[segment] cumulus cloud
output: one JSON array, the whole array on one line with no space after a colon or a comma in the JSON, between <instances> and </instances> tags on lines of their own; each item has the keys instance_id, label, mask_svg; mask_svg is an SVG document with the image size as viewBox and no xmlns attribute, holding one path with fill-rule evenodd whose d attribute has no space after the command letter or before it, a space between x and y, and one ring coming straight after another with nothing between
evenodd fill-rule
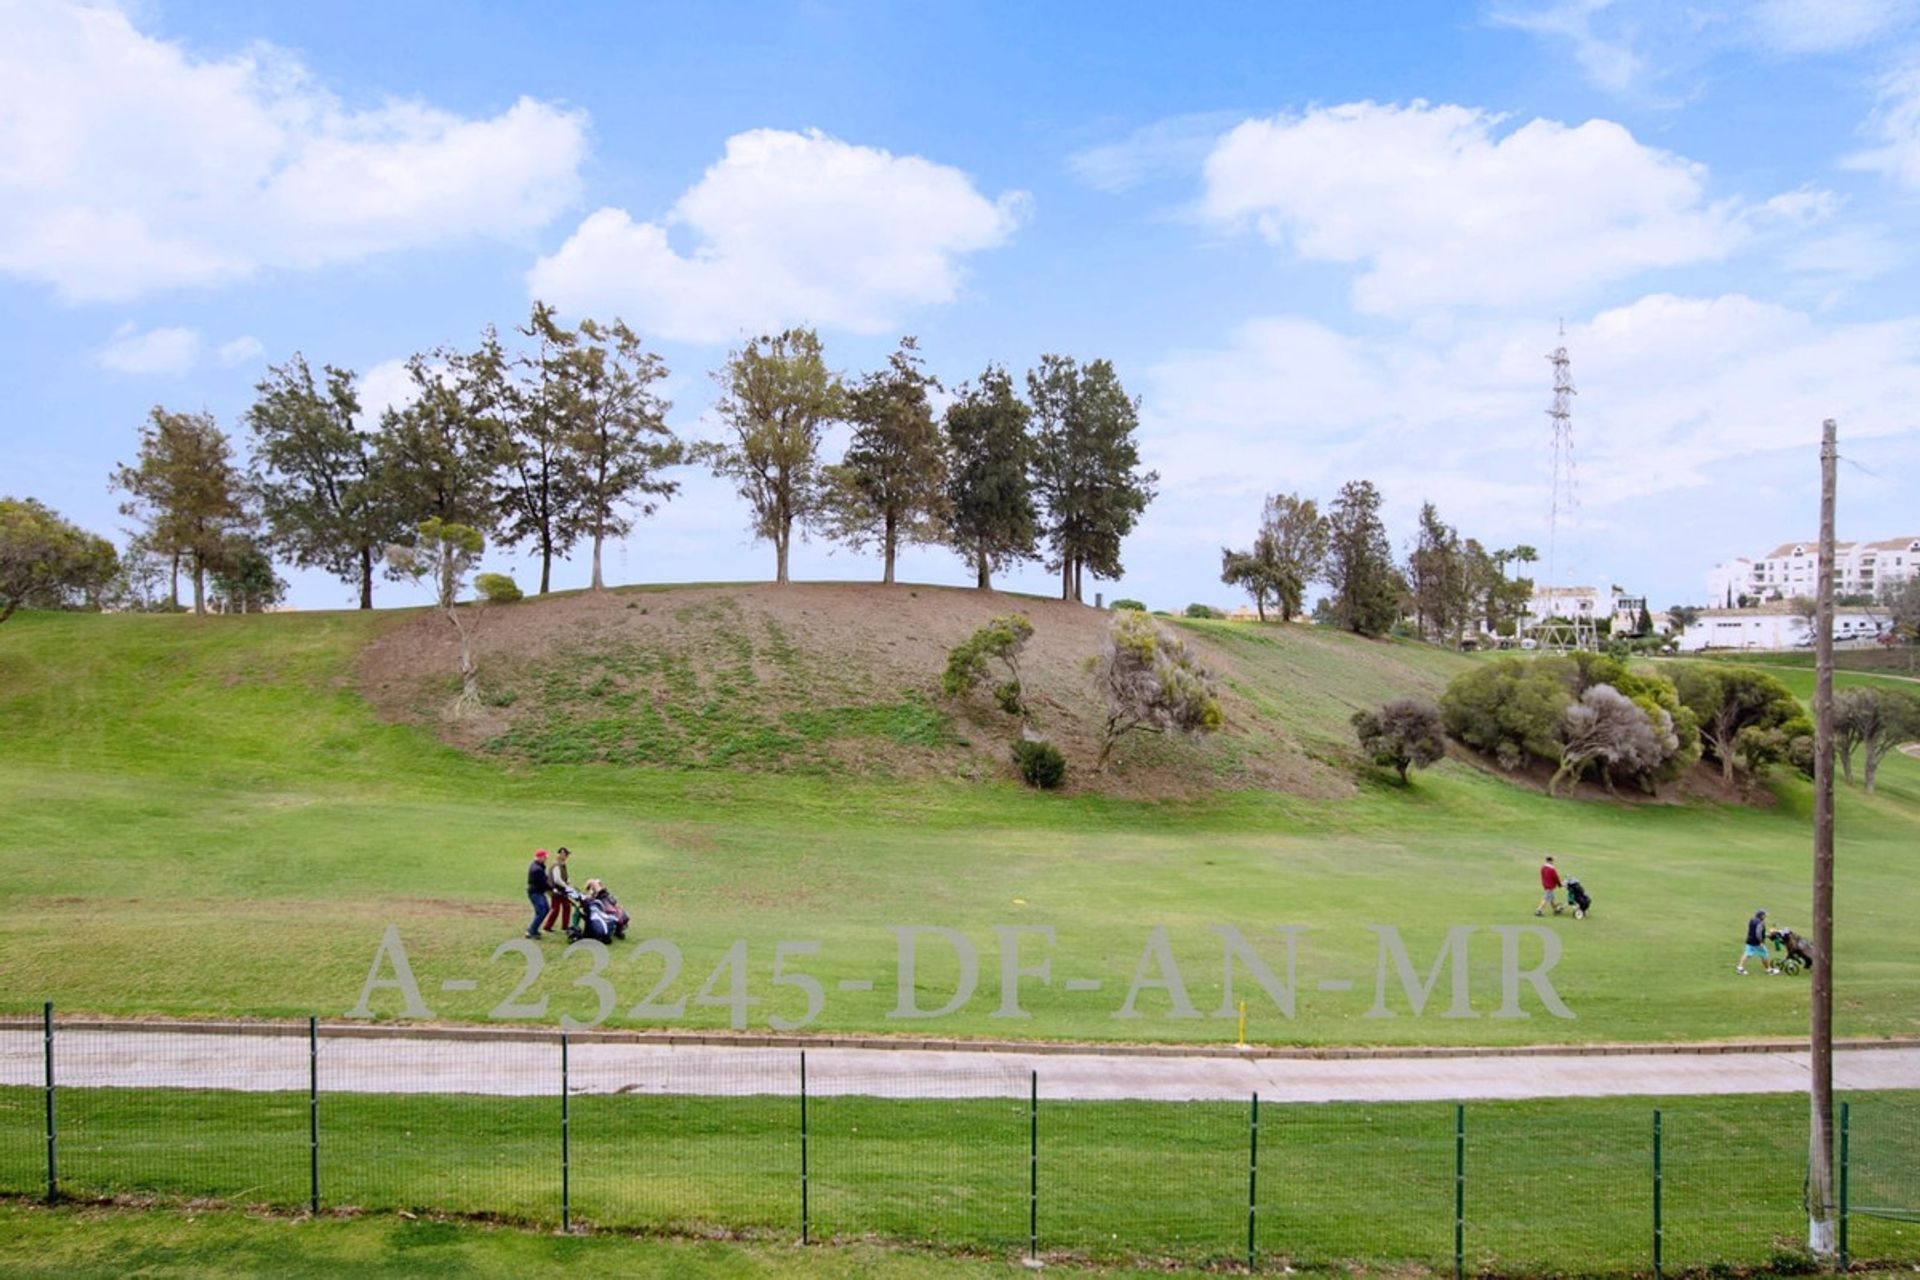
<instances>
[{"instance_id":1,"label":"cumulus cloud","mask_svg":"<svg viewBox=\"0 0 1920 1280\"><path fill-rule=\"evenodd\" d=\"M179 376L191 371L198 362L202 347L201 335L194 328L171 326L137 332L130 324L117 331L113 340L98 352L99 363L110 370L126 374Z\"/></svg>"},{"instance_id":2,"label":"cumulus cloud","mask_svg":"<svg viewBox=\"0 0 1920 1280\"><path fill-rule=\"evenodd\" d=\"M260 359L265 353L264 345L255 337L246 335L234 339L223 344L217 349L216 358L223 367L233 367Z\"/></svg>"},{"instance_id":3,"label":"cumulus cloud","mask_svg":"<svg viewBox=\"0 0 1920 1280\"><path fill-rule=\"evenodd\" d=\"M1404 106L1363 102L1244 122L1223 137L1206 160L1202 213L1221 225L1247 228L1304 259L1358 265L1353 301L1365 312L1407 316L1456 305L1505 306L1566 298L1643 272L1720 259L1745 244L1762 226L1815 220L1831 208L1825 193L1797 191L1755 207L1707 197L1704 167L1642 143L1618 123L1595 119L1575 127L1539 118L1509 130L1501 117L1472 108L1417 102Z\"/></svg>"},{"instance_id":4,"label":"cumulus cloud","mask_svg":"<svg viewBox=\"0 0 1920 1280\"><path fill-rule=\"evenodd\" d=\"M585 116L525 98L490 118L469 118L409 100L356 109L337 100L290 54L262 45L225 58L206 59L140 32L126 14L109 6L29 0L0 7L0 272L47 283L69 300L118 300L170 287L215 285L243 279L265 268L310 268L391 250L440 245L477 237L519 237L544 225L576 199L586 142Z\"/></svg>"},{"instance_id":5,"label":"cumulus cloud","mask_svg":"<svg viewBox=\"0 0 1920 1280\"><path fill-rule=\"evenodd\" d=\"M418 397L419 387L413 379L407 359L397 358L376 363L358 375L355 384L355 393L360 403L360 412L354 421L356 429L363 432L373 432L388 409L404 409Z\"/></svg>"},{"instance_id":6,"label":"cumulus cloud","mask_svg":"<svg viewBox=\"0 0 1920 1280\"><path fill-rule=\"evenodd\" d=\"M1187 513L1193 541L1239 537L1261 494L1277 486L1327 496L1345 479L1366 475L1405 511L1430 496L1465 530L1506 537L1544 525L1548 502L1549 349L1559 340L1547 320L1486 320L1456 327L1442 337L1360 338L1300 317L1272 317L1244 324L1223 347L1177 353L1151 369L1143 412L1144 454L1162 472L1168 507ZM1624 506L1715 484L1725 469L1758 454L1812 446L1824 417L1838 417L1852 441L1920 430L1920 318L1830 326L1801 311L1737 294L1703 299L1656 293L1567 327L1576 387L1574 427L1582 508L1596 527Z\"/></svg>"},{"instance_id":7,"label":"cumulus cloud","mask_svg":"<svg viewBox=\"0 0 1920 1280\"><path fill-rule=\"evenodd\" d=\"M730 137L722 158L657 221L637 221L623 209L603 208L589 215L555 253L540 260L528 275L529 291L571 313L616 313L657 336L693 341L724 342L746 331L800 322L866 333L890 330L909 309L951 301L961 287L961 256L1004 244L1018 224L1026 198L1016 191L990 201L962 171L927 160L847 143L820 133L759 129ZM674 245L681 235L693 244L686 252Z\"/></svg>"}]
</instances>

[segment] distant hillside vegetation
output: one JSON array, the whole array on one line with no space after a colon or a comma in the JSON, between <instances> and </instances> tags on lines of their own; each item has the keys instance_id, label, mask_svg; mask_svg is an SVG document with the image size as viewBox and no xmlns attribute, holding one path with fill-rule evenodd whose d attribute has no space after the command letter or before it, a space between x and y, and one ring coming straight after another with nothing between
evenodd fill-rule
<instances>
[{"instance_id":1,"label":"distant hillside vegetation","mask_svg":"<svg viewBox=\"0 0 1920 1280\"><path fill-rule=\"evenodd\" d=\"M382 629L361 655L360 688L386 718L428 726L454 745L509 761L691 768L820 769L894 776L1011 777L1007 748L1016 727L985 698L957 705L940 699L937 685L949 650L996 614L1025 613L1036 628L1025 661L1029 696L1042 732L1067 752L1074 788L1171 797L1214 788L1262 787L1328 797L1351 789L1351 712L1399 695L1435 695L1466 659L1419 645L1364 640L1304 625L1162 621L1182 633L1219 680L1227 726L1209 741L1166 740L1135 734L1101 778L1091 774L1102 710L1083 664L1101 647L1110 614L1079 604L963 589L866 583L630 588L524 602L485 611L478 640L484 705L476 716L447 720L456 662L452 631L439 616L424 612Z\"/></svg>"}]
</instances>

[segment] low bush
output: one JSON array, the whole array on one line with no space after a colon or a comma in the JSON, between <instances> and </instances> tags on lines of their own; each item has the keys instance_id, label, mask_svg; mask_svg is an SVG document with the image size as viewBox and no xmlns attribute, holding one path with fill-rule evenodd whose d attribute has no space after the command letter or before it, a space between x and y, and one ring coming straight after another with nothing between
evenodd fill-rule
<instances>
[{"instance_id":1,"label":"low bush","mask_svg":"<svg viewBox=\"0 0 1920 1280\"><path fill-rule=\"evenodd\" d=\"M1015 739L1012 745L1012 756L1024 782L1038 789L1057 789L1064 783L1067 769L1065 758L1058 748L1044 740L1023 739Z\"/></svg>"},{"instance_id":2,"label":"low bush","mask_svg":"<svg viewBox=\"0 0 1920 1280\"><path fill-rule=\"evenodd\" d=\"M523 593L511 576L498 573L481 573L474 578L474 586L480 597L490 604L510 604L523 599Z\"/></svg>"},{"instance_id":3,"label":"low bush","mask_svg":"<svg viewBox=\"0 0 1920 1280\"><path fill-rule=\"evenodd\" d=\"M1227 613L1214 607L1199 603L1191 603L1185 608L1184 617L1195 619L1224 619Z\"/></svg>"},{"instance_id":4,"label":"low bush","mask_svg":"<svg viewBox=\"0 0 1920 1280\"><path fill-rule=\"evenodd\" d=\"M1146 612L1146 607L1143 602L1128 598L1121 598L1112 602L1111 608L1115 610L1130 610L1140 612Z\"/></svg>"}]
</instances>

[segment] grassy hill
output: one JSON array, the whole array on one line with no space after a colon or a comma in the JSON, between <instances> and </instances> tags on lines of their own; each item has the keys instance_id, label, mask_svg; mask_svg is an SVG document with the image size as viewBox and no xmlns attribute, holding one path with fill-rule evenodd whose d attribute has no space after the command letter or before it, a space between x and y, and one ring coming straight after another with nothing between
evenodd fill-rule
<instances>
[{"instance_id":1,"label":"grassy hill","mask_svg":"<svg viewBox=\"0 0 1920 1280\"><path fill-rule=\"evenodd\" d=\"M938 698L947 652L996 615L1022 612L1036 628L1022 664L1038 727L1080 767L1095 760L1103 711L1083 664L1100 650L1110 614L1073 603L960 589L864 584L761 584L579 594L485 611L477 641L486 705L456 722L445 717L457 663L452 630L439 616L424 612L379 633L360 662L360 681L372 702L391 718L428 727L450 742L513 762L803 770L913 778L1013 776L1006 752L1015 725L984 696L956 705ZM1365 640L1303 625L1177 624L1221 685L1226 728L1203 742L1170 742L1143 736L1125 743L1108 774L1075 768L1072 786L1118 794L1179 795L1220 787L1257 786L1322 797L1350 793L1350 714L1396 694L1435 694L1464 659L1424 646Z\"/></svg>"},{"instance_id":2,"label":"grassy hill","mask_svg":"<svg viewBox=\"0 0 1920 1280\"><path fill-rule=\"evenodd\" d=\"M1285 1019L1241 976L1255 1038L1274 1042L1489 1043L1792 1034L1805 1029L1805 981L1734 979L1737 933L1755 905L1805 924L1808 790L1787 779L1772 809L1553 800L1456 761L1401 787L1355 777L1343 761L1350 708L1442 682L1465 658L1308 630L1213 622L1185 629L1228 688L1230 732L1212 745L1146 742L1121 765L1114 788L1044 796L1003 777L1004 716L942 706L928 691L945 649L988 613L1031 608L1045 724L1072 745L1086 729L1077 663L1098 637L1099 614L1070 606L925 588L794 587L640 591L546 602L488 624L483 672L495 719L481 736L443 726L445 624L424 613L295 614L235 619L19 614L0 631L0 860L16 890L0 901L0 1003L123 1012L340 1015L355 1002L385 925L397 925L437 1018L484 1018L521 976L517 958L488 959L525 922L521 877L531 847L572 846L578 878L603 875L634 909L640 934L674 940L686 961L665 998L694 997L738 938L747 941L748 1027L799 1012L796 991L771 985L775 942L819 941L806 966L830 993L814 1029L1125 1039L1227 1040L1216 924L1233 924L1277 960L1269 925L1301 924L1299 1009ZM1378 923L1398 928L1424 974L1449 926L1532 922L1537 857L1553 850L1599 899L1593 920L1551 919L1566 949L1555 979L1576 1019L1414 1018L1372 1018ZM1879 795L1841 794L1841 1031L1920 1033L1920 961L1911 944L1920 830L1920 760L1889 759ZM920 1024L895 1021L895 925L951 926L981 951L980 988L952 1017ZM1052 925L1054 983L1023 988L1024 1022L998 1020L997 924ZM1199 1020L1175 1019L1165 992L1143 994L1139 1021L1114 1018L1155 925L1165 927ZM593 998L572 984L584 964L552 945L533 993L584 1019ZM661 1022L628 1012L660 976L658 957L614 958L618 1024ZM1498 1004L1498 939L1482 931L1470 954L1475 1011ZM956 969L937 949L919 967L923 1003L940 1004ZM693 1000L672 1025L726 1027L733 1011ZM1099 993L1067 992L1068 978L1100 979ZM472 993L440 991L454 977L479 981ZM1321 992L1321 979L1352 979L1352 991Z\"/></svg>"}]
</instances>

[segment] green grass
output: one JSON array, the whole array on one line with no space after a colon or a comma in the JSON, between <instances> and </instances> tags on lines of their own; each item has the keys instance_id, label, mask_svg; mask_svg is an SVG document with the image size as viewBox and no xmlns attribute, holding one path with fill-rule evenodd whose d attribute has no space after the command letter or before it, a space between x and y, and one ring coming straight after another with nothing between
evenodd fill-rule
<instances>
[{"instance_id":1,"label":"green grass","mask_svg":"<svg viewBox=\"0 0 1920 1280\"><path fill-rule=\"evenodd\" d=\"M1789 1095L1676 1099L1597 1099L1471 1104L1465 1109L1466 1251L1473 1270L1514 1274L1632 1272L1650 1264L1653 1108L1663 1111L1663 1211L1667 1265L1761 1267L1793 1254L1804 1227L1805 1102ZM1038 1222L1043 1254L1081 1261L1223 1263L1245 1258L1250 1114L1246 1103L1042 1102L1039 1109ZM862 1097L815 1097L809 1110L810 1233L817 1241L909 1241L945 1251L1014 1257L1028 1243L1029 1117L1021 1080L1001 1099L888 1101ZM800 1227L798 1111L793 1097L581 1096L572 1099L570 1186L575 1221L597 1229L794 1242ZM1447 1269L1453 1259L1454 1107L1428 1104L1266 1106L1261 1113L1256 1247L1273 1264ZM559 1111L556 1098L327 1094L322 1098L321 1183L325 1208L470 1216L552 1228L560 1221ZM306 1097L296 1094L94 1089L61 1092L61 1171L67 1195L303 1208L309 1191ZM1879 1094L1852 1098L1855 1199L1920 1207L1908 1146L1920 1124L1920 1094ZM0 1191L30 1195L44 1188L37 1090L0 1089ZM1920 1262L1920 1225L1856 1217L1851 1238L1856 1258Z\"/></svg>"},{"instance_id":2,"label":"green grass","mask_svg":"<svg viewBox=\"0 0 1920 1280\"><path fill-rule=\"evenodd\" d=\"M1165 925L1194 1006L1209 1016L1222 1004L1217 923L1238 925L1278 965L1268 925L1301 924L1298 1013L1287 1020L1241 975L1254 1039L1287 1043L1497 1043L1796 1035L1807 1025L1805 981L1741 982L1730 973L1743 921L1756 905L1805 926L1809 790L1786 779L1771 810L1550 800L1456 761L1419 776L1408 790L1373 780L1344 800L1237 791L1179 803L1039 794L1006 782L877 782L839 773L510 764L449 749L418 729L379 721L354 690L354 658L390 615L304 614L238 619L22 614L0 628L0 859L25 890L0 901L0 1004L129 1013L339 1015L355 1003L387 921L396 922L435 1016L480 1019L513 988L521 963L487 958L524 924L523 868L533 846L574 848L576 881L602 875L634 910L639 935L673 939L686 962L667 999L695 993L737 938L748 940L749 1027L800 1011L799 992L770 983L776 941L820 941L799 967L827 984L821 1030L1215 1041L1233 1037L1232 1019L1174 1020L1163 992L1141 997L1142 1020L1115 1019L1153 926ZM1920 1033L1920 957L1911 946L1920 830L1920 762L1895 756L1884 767L1879 795L1841 794L1839 1028L1844 1035ZM1597 896L1593 920L1550 919L1567 948L1554 979L1575 1020L1411 1017L1369 1018L1378 955L1371 923L1398 926L1423 972L1449 925L1532 924L1537 857L1551 849ZM1242 691L1309 751L1334 752L1351 706L1394 694L1389 671L1436 687L1461 659L1410 645L1370 645L1308 631L1205 625L1245 668ZM895 1021L895 924L937 924L965 931L981 952L980 986L964 1009L938 1022ZM1053 985L1023 987L1026 1021L999 1019L999 924L1054 926ZM853 716L830 702L779 722L778 731L912 741L942 731L924 708L877 706ZM555 945L532 995L583 1018L594 1004ZM1473 1006L1485 1016L1499 1003L1498 939L1483 931L1472 945ZM630 943L611 967L619 1024L657 976L657 958L629 961ZM936 945L921 965L922 1003L939 1004L955 970ZM693 1003L676 1025L727 1026L730 1010ZM477 991L443 995L442 980L475 977ZM1098 994L1066 992L1074 977L1102 980ZM1352 992L1321 993L1321 978L1355 980ZM874 980L872 992L837 991L852 978Z\"/></svg>"}]
</instances>

